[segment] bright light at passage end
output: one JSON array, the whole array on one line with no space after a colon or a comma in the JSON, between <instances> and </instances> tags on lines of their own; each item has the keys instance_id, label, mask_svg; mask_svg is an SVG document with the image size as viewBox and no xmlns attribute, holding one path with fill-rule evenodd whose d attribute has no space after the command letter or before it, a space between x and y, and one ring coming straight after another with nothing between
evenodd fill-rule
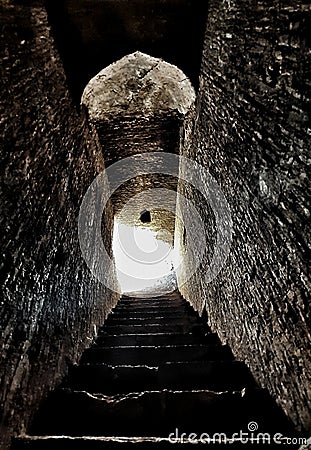
<instances>
[{"instance_id":1,"label":"bright light at passage end","mask_svg":"<svg viewBox=\"0 0 311 450\"><path fill-rule=\"evenodd\" d=\"M140 291L146 289L156 288L160 285L164 285L168 279L174 277L175 254L173 249L170 244L157 238L157 233L152 231L146 227L132 227L115 221L113 237L113 250L117 271L118 280L121 287L122 292L129 292Z\"/></svg>"}]
</instances>

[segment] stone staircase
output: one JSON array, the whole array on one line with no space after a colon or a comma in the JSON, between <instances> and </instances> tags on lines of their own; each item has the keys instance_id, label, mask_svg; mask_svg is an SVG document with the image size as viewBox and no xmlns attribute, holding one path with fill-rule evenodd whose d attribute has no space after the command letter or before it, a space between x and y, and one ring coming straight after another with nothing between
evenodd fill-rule
<instances>
[{"instance_id":1,"label":"stone staircase","mask_svg":"<svg viewBox=\"0 0 311 450\"><path fill-rule=\"evenodd\" d=\"M52 393L42 405L29 431L30 435L16 438L12 445L12 450L58 450L171 449L209 447L220 449L275 448L298 448L292 446L259 442L244 444L241 440L240 430L249 436L257 437L257 433L281 433L286 436L292 435L291 425L266 392L258 388L244 363L234 360L229 348L221 344L216 334L212 333L206 324L177 292L169 295L144 299L123 296L99 332L96 342L83 353L79 365L71 367L69 374L60 387ZM214 433L226 433L228 438L237 433L230 444L215 442L206 443L208 437L215 438Z\"/></svg>"}]
</instances>

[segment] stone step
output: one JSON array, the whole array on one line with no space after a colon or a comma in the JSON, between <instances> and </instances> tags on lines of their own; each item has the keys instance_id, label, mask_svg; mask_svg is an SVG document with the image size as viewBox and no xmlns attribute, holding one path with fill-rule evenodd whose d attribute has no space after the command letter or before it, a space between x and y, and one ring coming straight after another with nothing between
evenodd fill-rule
<instances>
[{"instance_id":1,"label":"stone step","mask_svg":"<svg viewBox=\"0 0 311 450\"><path fill-rule=\"evenodd\" d=\"M185 307L187 306L173 307L169 306L165 307L157 306L152 306L148 307L138 306L129 307L120 305L115 307L112 311L121 314L131 315L134 314L166 314L170 315L177 314L183 314L197 315L197 313L192 309Z\"/></svg>"},{"instance_id":2,"label":"stone step","mask_svg":"<svg viewBox=\"0 0 311 450\"><path fill-rule=\"evenodd\" d=\"M124 334L136 334L149 333L153 334L158 333L178 333L182 334L187 333L196 333L201 334L204 330L202 324L193 324L189 323L185 324L184 322L178 323L174 323L158 323L142 325L107 325L99 330L99 335L103 335L107 334L111 335Z\"/></svg>"},{"instance_id":3,"label":"stone step","mask_svg":"<svg viewBox=\"0 0 311 450\"><path fill-rule=\"evenodd\" d=\"M181 298L167 298L163 297L153 298L155 297L149 298L127 298L123 297L119 300L118 304L140 304L147 305L154 304L161 305L159 304L172 305L179 305L188 303L187 301Z\"/></svg>"},{"instance_id":4,"label":"stone step","mask_svg":"<svg viewBox=\"0 0 311 450\"><path fill-rule=\"evenodd\" d=\"M211 448L219 450L226 450L230 449L237 450L247 450L247 444L243 444L237 439L233 439L227 444L217 442L217 435L215 438L216 442L210 442L207 444L207 436L197 436L195 440L193 436L189 440L189 436L176 438L174 433L171 438L149 437L83 437L50 436L48 437L34 436L27 436L14 439L11 450L136 450L181 450L196 449ZM253 448L258 449L279 450L283 447L282 444L272 444L265 441L258 444L248 444ZM286 445L286 450L296 449L298 445Z\"/></svg>"},{"instance_id":5,"label":"stone step","mask_svg":"<svg viewBox=\"0 0 311 450\"><path fill-rule=\"evenodd\" d=\"M63 387L70 387L75 390L81 390L93 393L102 393L108 395L113 395L119 393L125 393L150 390L173 389L182 389L186 390L193 389L205 389L217 391L232 390L240 390L246 387L255 387L255 382L248 370L244 364L236 361L207 361L209 362L173 363L167 363L159 365L158 367L121 365L115 366L105 364L93 365L72 366Z\"/></svg>"},{"instance_id":6,"label":"stone step","mask_svg":"<svg viewBox=\"0 0 311 450\"><path fill-rule=\"evenodd\" d=\"M122 295L120 301L132 301L137 302L142 301L140 302L160 301L185 301L181 295L179 294L181 293L176 293L176 295L169 294L167 295L155 295L151 297L132 296L128 295Z\"/></svg>"},{"instance_id":7,"label":"stone step","mask_svg":"<svg viewBox=\"0 0 311 450\"><path fill-rule=\"evenodd\" d=\"M174 309L182 308L186 308L188 303L184 302L119 302L116 307L121 308L119 307L129 308L127 309L136 308L150 308L154 307L159 308L176 308Z\"/></svg>"},{"instance_id":8,"label":"stone step","mask_svg":"<svg viewBox=\"0 0 311 450\"><path fill-rule=\"evenodd\" d=\"M288 437L291 432L291 425L265 391L255 388L255 382L244 364L234 361L230 349L220 345L220 341L200 319L197 313L176 292L165 296L143 299L124 295L101 329L95 344L83 354L80 365L72 367L61 388L53 392L41 407L30 429L35 436L15 439L12 450L79 450L150 449L193 448L193 443L186 439L173 443L167 439L170 434L192 433L201 434L225 433L231 437L233 433L248 432L248 423L257 421L259 433L282 433ZM231 448L244 450L249 446L236 441L222 445L217 442L208 444L211 448L224 449ZM280 445L268 447L261 442L256 448L280 449ZM196 448L208 445L197 441Z\"/></svg>"},{"instance_id":9,"label":"stone step","mask_svg":"<svg viewBox=\"0 0 311 450\"><path fill-rule=\"evenodd\" d=\"M178 362L168 362L159 367L158 378L158 382L161 387L168 389L172 388L180 390L199 389L205 389L218 391L229 390L227 391L238 390L248 387L255 387L257 386L255 381L245 364L241 362L232 360L216 360L210 361Z\"/></svg>"},{"instance_id":10,"label":"stone step","mask_svg":"<svg viewBox=\"0 0 311 450\"><path fill-rule=\"evenodd\" d=\"M111 314L112 316L129 317L146 317L159 316L174 317L176 318L181 317L194 316L199 317L195 311L189 311L184 307L176 309L170 307L168 311L164 308L150 308L146 312L143 308L134 310L126 308L120 308L120 309L116 307L112 310Z\"/></svg>"},{"instance_id":11,"label":"stone step","mask_svg":"<svg viewBox=\"0 0 311 450\"><path fill-rule=\"evenodd\" d=\"M154 315L150 317L147 315L140 317L130 317L132 316L125 317L121 315L115 316L114 314L110 314L107 319L104 326L130 324L128 325L157 324L175 324L180 325L192 323L201 323L200 319L196 317L184 315L185 316L174 317L172 316L168 317L165 315Z\"/></svg>"},{"instance_id":12,"label":"stone step","mask_svg":"<svg viewBox=\"0 0 311 450\"><path fill-rule=\"evenodd\" d=\"M97 363L104 363L114 365L124 364L137 365L139 364L156 366L165 362L214 360L222 360L231 359L232 355L229 347L218 345L204 345L196 344L194 345L178 345L154 347L152 346L134 346L112 347L92 347L84 352L80 360L80 364Z\"/></svg>"},{"instance_id":13,"label":"stone step","mask_svg":"<svg viewBox=\"0 0 311 450\"><path fill-rule=\"evenodd\" d=\"M86 364L71 367L67 378L61 387L69 388L80 391L82 390L92 393L102 393L108 395L115 395L115 394L157 389L158 373L158 368L142 365L117 365L115 366L107 364Z\"/></svg>"},{"instance_id":14,"label":"stone step","mask_svg":"<svg viewBox=\"0 0 311 450\"><path fill-rule=\"evenodd\" d=\"M101 394L91 394L84 391L58 390L53 393L41 409L40 414L33 423L30 433L35 435L82 436L156 436L167 437L177 429L184 433L233 433L243 429L246 433L249 422L257 422L260 432L266 432L288 433L290 429L289 422L264 391L255 389L232 392L217 392L201 390L189 391L152 391L124 394L113 396L105 396Z\"/></svg>"},{"instance_id":15,"label":"stone step","mask_svg":"<svg viewBox=\"0 0 311 450\"><path fill-rule=\"evenodd\" d=\"M139 312L135 311L133 312L127 311L121 312L123 311L113 311L109 314L108 318L130 320L137 319L135 320L153 319L157 317L166 318L169 320L176 319L182 319L187 320L188 318L195 319L200 319L198 315L194 314L190 314L184 311L173 311L168 313L161 311L154 310L146 312L144 311Z\"/></svg>"},{"instance_id":16,"label":"stone step","mask_svg":"<svg viewBox=\"0 0 311 450\"><path fill-rule=\"evenodd\" d=\"M136 334L114 335L99 336L96 340L96 345L103 346L126 346L124 345L135 346L141 345L144 346L149 345L153 346L168 345L197 344L216 344L220 342L216 333L202 333L201 335L189 333L187 334L165 333L149 334Z\"/></svg>"}]
</instances>

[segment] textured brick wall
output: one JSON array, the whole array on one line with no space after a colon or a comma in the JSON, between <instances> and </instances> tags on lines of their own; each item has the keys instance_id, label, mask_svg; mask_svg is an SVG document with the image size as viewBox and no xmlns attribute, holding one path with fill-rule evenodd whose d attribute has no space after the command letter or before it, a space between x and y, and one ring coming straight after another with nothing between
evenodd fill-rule
<instances>
[{"instance_id":1,"label":"textured brick wall","mask_svg":"<svg viewBox=\"0 0 311 450\"><path fill-rule=\"evenodd\" d=\"M172 115L162 115L145 119L141 117L126 119L116 119L109 122L103 122L100 124L96 124L96 127L107 165L122 159L136 154L161 151L174 153L178 152L179 135L182 122L178 116ZM139 193L148 189L161 188L176 190L177 186L177 180L169 176L157 174L152 174L146 175L142 174L123 184L112 196L112 201L115 213L122 216L122 220L129 224L135 224L139 223L139 214L136 212L152 206L147 203L141 206L141 200L134 201L127 214L124 214L124 207L130 199ZM163 214L157 215L153 212L150 227L154 230L165 228L169 229L172 234L174 233L174 217L170 216L166 218ZM134 209L135 215L131 214ZM133 208L135 204L138 208Z\"/></svg>"},{"instance_id":2,"label":"textured brick wall","mask_svg":"<svg viewBox=\"0 0 311 450\"><path fill-rule=\"evenodd\" d=\"M296 1L210 0L197 106L193 119L186 126L188 138L183 149L183 154L191 157L208 169L221 186L230 205L233 222L233 241L230 256L225 267L215 280L208 284L203 281L211 254L214 232L213 214L195 191L188 186L180 187L196 205L207 224L209 239L207 255L200 272L181 288L182 293L200 312L206 307L211 327L219 333L223 342L227 341L238 358L246 361L259 383L266 387L298 427L310 428L310 418L307 405L310 397L310 307L308 303L307 244L309 218L307 165L310 148L310 9L309 2ZM185 224L191 231L191 217L184 211ZM178 232L182 242L182 230Z\"/></svg>"},{"instance_id":3,"label":"textured brick wall","mask_svg":"<svg viewBox=\"0 0 311 450\"><path fill-rule=\"evenodd\" d=\"M80 203L88 186L99 171L103 170L101 151L94 132L88 128L86 122L75 110L68 95L62 65L50 34L45 11L36 1L32 6L11 6L11 2L3 0L0 4L1 32L1 180L1 226L3 243L1 253L1 281L2 289L0 314L1 344L0 366L1 406L0 447L5 449L10 435L23 430L41 398L60 380L66 369L67 362L75 362L96 331L94 327L102 322L117 298L92 279L80 255L77 232L77 221ZM104 231L108 248L110 244L112 212L105 218Z\"/></svg>"}]
</instances>

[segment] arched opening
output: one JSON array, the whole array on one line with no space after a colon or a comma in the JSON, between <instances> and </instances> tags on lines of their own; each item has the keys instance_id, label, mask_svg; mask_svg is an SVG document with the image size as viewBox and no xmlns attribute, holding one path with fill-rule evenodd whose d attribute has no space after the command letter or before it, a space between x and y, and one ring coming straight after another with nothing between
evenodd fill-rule
<instances>
[{"instance_id":1,"label":"arched opening","mask_svg":"<svg viewBox=\"0 0 311 450\"><path fill-rule=\"evenodd\" d=\"M179 154L181 130L185 119L190 112L195 100L195 92L190 81L180 69L162 60L139 52L135 52L110 65L97 74L87 85L82 96L82 105L86 110L90 123L95 127L101 145L106 166L109 170L111 182L115 182L122 170L119 163L134 155L160 153ZM122 292L144 291L144 295L157 291L162 292L176 289L174 242L178 169L174 176L159 172L147 174L139 171L139 158L135 159L135 176L121 183L111 197L114 213L113 246L119 280Z\"/></svg>"}]
</instances>

